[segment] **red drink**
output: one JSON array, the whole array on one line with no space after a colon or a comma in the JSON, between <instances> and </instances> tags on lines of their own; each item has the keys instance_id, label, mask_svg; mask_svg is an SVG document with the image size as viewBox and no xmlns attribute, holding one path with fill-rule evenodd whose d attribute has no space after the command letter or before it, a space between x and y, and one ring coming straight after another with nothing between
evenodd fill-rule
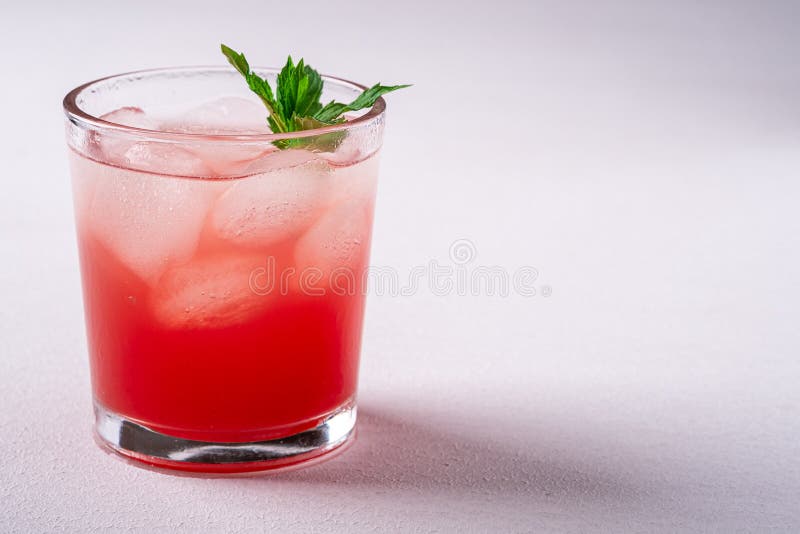
<instances>
[{"instance_id":1,"label":"red drink","mask_svg":"<svg viewBox=\"0 0 800 534\"><path fill-rule=\"evenodd\" d=\"M323 454L344 442L352 431L364 302L364 272L367 267L377 169L377 144L366 150L362 139L350 132L334 153L302 149L278 150L269 141L240 143L202 138L206 135L258 135L246 124L207 124L203 121L221 108L247 107L249 103L228 99L204 106L179 119L159 123L139 109L125 108L103 116L109 122L179 133L180 143L98 131L72 144L71 160L88 338L99 438L119 452L154 465L201 471L240 471L283 466ZM269 455L263 451L288 444L293 449Z\"/></svg>"}]
</instances>

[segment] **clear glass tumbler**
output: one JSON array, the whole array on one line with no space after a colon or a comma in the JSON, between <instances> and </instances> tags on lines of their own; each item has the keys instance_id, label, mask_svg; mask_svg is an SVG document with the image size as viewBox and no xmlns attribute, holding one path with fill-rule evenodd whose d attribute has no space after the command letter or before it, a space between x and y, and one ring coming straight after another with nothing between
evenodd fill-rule
<instances>
[{"instance_id":1,"label":"clear glass tumbler","mask_svg":"<svg viewBox=\"0 0 800 534\"><path fill-rule=\"evenodd\" d=\"M69 92L64 101L96 421L97 441L123 456L158 467L204 472L243 472L280 468L317 459L343 446L353 435L356 416L355 400L368 259L385 104L382 98L370 109L340 125L289 134L271 134L266 126L266 111L232 68L177 68L123 74L91 82ZM352 101L365 87L326 76L324 100ZM255 69L274 84L277 70Z\"/></svg>"}]
</instances>

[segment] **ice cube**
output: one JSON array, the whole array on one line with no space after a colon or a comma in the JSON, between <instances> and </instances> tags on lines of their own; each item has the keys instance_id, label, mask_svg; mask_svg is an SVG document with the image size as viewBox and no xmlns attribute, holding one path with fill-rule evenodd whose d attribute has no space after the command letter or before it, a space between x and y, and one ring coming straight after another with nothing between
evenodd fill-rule
<instances>
[{"instance_id":1,"label":"ice cube","mask_svg":"<svg viewBox=\"0 0 800 534\"><path fill-rule=\"evenodd\" d=\"M164 131L208 135L238 135L267 134L272 133L266 121L268 114L262 103L255 100L238 97L223 97L203 104L169 120L162 121L161 127ZM198 142L186 147L203 161L215 175L229 177L246 175L258 171L251 168L253 163L276 149L270 142L251 143L228 140L223 142L216 141Z\"/></svg>"},{"instance_id":2,"label":"ice cube","mask_svg":"<svg viewBox=\"0 0 800 534\"><path fill-rule=\"evenodd\" d=\"M139 170L180 176L205 177L213 175L213 171L195 151L180 145L164 141L145 141L124 133L110 131L95 135L95 145L100 147L92 155L99 160L108 162L118 166ZM139 128L154 130L162 129L160 123L147 115L138 107L124 107L101 116L104 120L118 124Z\"/></svg>"},{"instance_id":3,"label":"ice cube","mask_svg":"<svg viewBox=\"0 0 800 534\"><path fill-rule=\"evenodd\" d=\"M254 144L244 143L238 143L234 141L212 142L198 142L185 145L189 151L203 162L214 176L221 177L240 177L263 172L270 169L272 156L277 150L270 142Z\"/></svg>"},{"instance_id":4,"label":"ice cube","mask_svg":"<svg viewBox=\"0 0 800 534\"><path fill-rule=\"evenodd\" d=\"M171 263L187 261L196 249L202 227L210 207L225 185L222 181L182 179L128 170L87 161L81 170L94 182L91 201L88 207L87 225L91 232L118 256L120 260L145 281L153 284Z\"/></svg>"},{"instance_id":5,"label":"ice cube","mask_svg":"<svg viewBox=\"0 0 800 534\"><path fill-rule=\"evenodd\" d=\"M364 158L362 151L363 142L359 136L347 133L334 152L321 152L320 157L335 166L346 166L357 162Z\"/></svg>"},{"instance_id":6,"label":"ice cube","mask_svg":"<svg viewBox=\"0 0 800 534\"><path fill-rule=\"evenodd\" d=\"M168 175L188 177L205 177L216 176L216 174L203 158L198 155L190 146L186 147L168 142L152 141L140 141L129 145L123 156L122 165L128 168Z\"/></svg>"},{"instance_id":7,"label":"ice cube","mask_svg":"<svg viewBox=\"0 0 800 534\"><path fill-rule=\"evenodd\" d=\"M203 328L228 326L246 321L261 309L270 301L270 295L264 295L251 288L251 277L265 268L266 258L252 254L251 256L221 256L193 262L170 270L160 280L151 297L152 308L155 316L162 324L175 328Z\"/></svg>"},{"instance_id":8,"label":"ice cube","mask_svg":"<svg viewBox=\"0 0 800 534\"><path fill-rule=\"evenodd\" d=\"M298 149L286 149L282 150L270 145L270 149L263 152L257 158L250 160L244 170L244 174L256 174L279 170L283 170L309 164L315 160L320 160L318 154L306 150Z\"/></svg>"},{"instance_id":9,"label":"ice cube","mask_svg":"<svg viewBox=\"0 0 800 534\"><path fill-rule=\"evenodd\" d=\"M161 126L164 131L171 131L183 133L193 133L213 135L236 134L266 134L271 133L267 120L268 113L264 105L256 100L230 96L207 102L188 111L172 119L163 121Z\"/></svg>"},{"instance_id":10,"label":"ice cube","mask_svg":"<svg viewBox=\"0 0 800 534\"><path fill-rule=\"evenodd\" d=\"M371 203L374 198L376 191L379 161L378 153L366 159L345 167L332 167L331 178L331 195L333 202L354 202Z\"/></svg>"},{"instance_id":11,"label":"ice cube","mask_svg":"<svg viewBox=\"0 0 800 534\"><path fill-rule=\"evenodd\" d=\"M296 149L280 150L269 141L253 142L239 142L231 140L226 140L221 142L195 143L186 147L205 162L217 177L240 177L303 165L315 160L321 159L318 154L306 150Z\"/></svg>"},{"instance_id":12,"label":"ice cube","mask_svg":"<svg viewBox=\"0 0 800 534\"><path fill-rule=\"evenodd\" d=\"M300 234L314 222L326 204L329 174L328 165L315 159L305 164L247 177L236 181L217 201L212 211L212 226L221 238L244 246L263 247L271 245Z\"/></svg>"},{"instance_id":13,"label":"ice cube","mask_svg":"<svg viewBox=\"0 0 800 534\"><path fill-rule=\"evenodd\" d=\"M123 107L100 116L100 118L108 122L143 129L154 130L158 130L158 122L154 119L148 116L141 108L129 106Z\"/></svg>"},{"instance_id":14,"label":"ice cube","mask_svg":"<svg viewBox=\"0 0 800 534\"><path fill-rule=\"evenodd\" d=\"M96 159L121 166L126 164L125 154L136 141L134 137L113 131L103 132L92 132L93 141L89 148L90 154ZM103 115L99 118L115 124L144 129L157 129L157 123L145 114L142 109L135 107L124 107Z\"/></svg>"},{"instance_id":15,"label":"ice cube","mask_svg":"<svg viewBox=\"0 0 800 534\"><path fill-rule=\"evenodd\" d=\"M328 276L333 269L344 268L353 269L356 276L361 275L356 270L363 268L367 258L370 232L371 232L371 205L362 201L352 201L338 204L329 210L298 240L295 250L295 261L298 272L311 267L319 269Z\"/></svg>"}]
</instances>

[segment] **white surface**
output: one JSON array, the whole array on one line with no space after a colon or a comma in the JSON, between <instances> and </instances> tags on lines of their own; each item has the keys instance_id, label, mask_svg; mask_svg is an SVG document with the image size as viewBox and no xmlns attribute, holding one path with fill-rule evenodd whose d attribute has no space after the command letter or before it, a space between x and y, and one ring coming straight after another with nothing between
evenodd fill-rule
<instances>
[{"instance_id":1,"label":"white surface","mask_svg":"<svg viewBox=\"0 0 800 534\"><path fill-rule=\"evenodd\" d=\"M397 2L379 6L338 3L135 2L16 3L0 16L3 193L0 197L0 276L4 301L0 311L0 530L16 532L79 531L379 532L800 531L800 379L798 314L800 258L800 64L797 60L799 15L797 2L587 2L490 2L481 7ZM476 264L537 267L537 287L551 285L552 297L433 296L429 290L407 297L370 298L360 388L360 439L349 452L325 465L271 478L209 480L171 477L130 467L101 452L90 439L91 408L59 98L77 83L115 72L163 65L222 63L215 46L222 40L246 51L260 63L279 63L287 52L309 58L320 70L366 82L414 82L415 88L391 96L372 262L406 271L433 258L446 263L450 242L469 238L478 249Z\"/></svg>"}]
</instances>

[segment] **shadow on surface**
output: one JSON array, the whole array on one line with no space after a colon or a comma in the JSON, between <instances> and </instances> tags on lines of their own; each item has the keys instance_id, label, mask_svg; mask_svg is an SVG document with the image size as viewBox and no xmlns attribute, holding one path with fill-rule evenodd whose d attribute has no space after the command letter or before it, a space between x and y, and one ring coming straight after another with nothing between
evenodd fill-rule
<instances>
[{"instance_id":1,"label":"shadow on surface","mask_svg":"<svg viewBox=\"0 0 800 534\"><path fill-rule=\"evenodd\" d=\"M527 494L558 498L565 496L597 499L629 493L632 488L624 481L570 464L568 457L530 442L521 442L499 428L493 428L490 438L471 435L467 428L462 432L442 431L417 421L430 421L424 415L402 416L386 412L359 408L358 436L354 445L340 456L317 466L267 477L271 481L282 483L297 482L355 487L448 491L459 492L467 491L497 494Z\"/></svg>"}]
</instances>

